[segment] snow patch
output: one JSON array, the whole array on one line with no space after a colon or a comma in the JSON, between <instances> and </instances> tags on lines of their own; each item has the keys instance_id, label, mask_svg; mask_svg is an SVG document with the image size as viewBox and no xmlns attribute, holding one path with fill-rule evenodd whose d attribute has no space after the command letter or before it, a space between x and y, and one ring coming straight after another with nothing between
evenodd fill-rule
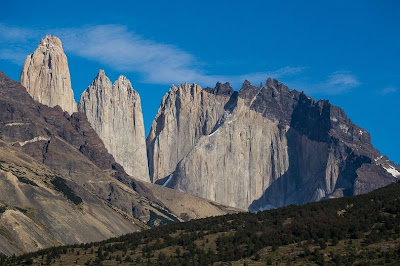
<instances>
[{"instance_id":1,"label":"snow patch","mask_svg":"<svg viewBox=\"0 0 400 266\"><path fill-rule=\"evenodd\" d=\"M43 137L41 136L37 136L39 137L34 137L33 139L22 142L19 142L19 145L22 146L26 145L26 144L35 142L40 141L47 141L51 139L49 138Z\"/></svg>"},{"instance_id":2,"label":"snow patch","mask_svg":"<svg viewBox=\"0 0 400 266\"><path fill-rule=\"evenodd\" d=\"M4 126L19 126L29 124L27 123L16 122L14 123L9 123Z\"/></svg>"},{"instance_id":3,"label":"snow patch","mask_svg":"<svg viewBox=\"0 0 400 266\"><path fill-rule=\"evenodd\" d=\"M396 178L400 177L400 172L396 170L393 166L389 166L388 168L384 167L383 167L385 170Z\"/></svg>"},{"instance_id":4,"label":"snow patch","mask_svg":"<svg viewBox=\"0 0 400 266\"><path fill-rule=\"evenodd\" d=\"M169 183L173 176L173 174L170 174L167 180L166 180L162 186L165 187L167 187L165 186Z\"/></svg>"},{"instance_id":5,"label":"snow patch","mask_svg":"<svg viewBox=\"0 0 400 266\"><path fill-rule=\"evenodd\" d=\"M338 119L334 117L330 119L332 120L330 121L337 122L338 120Z\"/></svg>"},{"instance_id":6,"label":"snow patch","mask_svg":"<svg viewBox=\"0 0 400 266\"><path fill-rule=\"evenodd\" d=\"M384 155L380 155L380 156L374 159L375 161L376 162L384 157L382 156Z\"/></svg>"},{"instance_id":7,"label":"snow patch","mask_svg":"<svg viewBox=\"0 0 400 266\"><path fill-rule=\"evenodd\" d=\"M208 135L209 137L213 135L220 130L218 129L220 128L217 129Z\"/></svg>"},{"instance_id":8,"label":"snow patch","mask_svg":"<svg viewBox=\"0 0 400 266\"><path fill-rule=\"evenodd\" d=\"M347 134L347 133L349 129L349 127L344 124L340 124L339 126L342 131Z\"/></svg>"},{"instance_id":9,"label":"snow patch","mask_svg":"<svg viewBox=\"0 0 400 266\"><path fill-rule=\"evenodd\" d=\"M264 205L266 206L262 206L257 209L253 210L250 211L254 212L263 211L274 209L278 208L277 207L269 204Z\"/></svg>"}]
</instances>

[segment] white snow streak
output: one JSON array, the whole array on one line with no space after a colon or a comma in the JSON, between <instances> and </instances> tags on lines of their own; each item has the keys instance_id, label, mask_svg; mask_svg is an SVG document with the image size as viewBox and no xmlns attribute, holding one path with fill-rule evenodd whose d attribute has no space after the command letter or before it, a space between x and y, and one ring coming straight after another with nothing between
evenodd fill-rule
<instances>
[{"instance_id":1,"label":"white snow streak","mask_svg":"<svg viewBox=\"0 0 400 266\"><path fill-rule=\"evenodd\" d=\"M218 127L218 129L208 135L209 137L215 134L219 129Z\"/></svg>"},{"instance_id":2,"label":"white snow streak","mask_svg":"<svg viewBox=\"0 0 400 266\"><path fill-rule=\"evenodd\" d=\"M389 166L389 168L383 167L387 172L391 174L396 178L400 177L400 172L396 170L393 166Z\"/></svg>"},{"instance_id":3,"label":"white snow streak","mask_svg":"<svg viewBox=\"0 0 400 266\"><path fill-rule=\"evenodd\" d=\"M172 178L173 176L173 174L170 174L170 175L166 181L162 186L165 187L166 187L166 186Z\"/></svg>"},{"instance_id":4,"label":"white snow streak","mask_svg":"<svg viewBox=\"0 0 400 266\"><path fill-rule=\"evenodd\" d=\"M24 123L17 122L13 123L9 123L4 126L17 126L26 125L29 123Z\"/></svg>"},{"instance_id":5,"label":"white snow streak","mask_svg":"<svg viewBox=\"0 0 400 266\"><path fill-rule=\"evenodd\" d=\"M39 137L34 137L33 139L22 142L19 142L19 145L22 146L26 145L26 144L35 142L45 140L43 141L47 141L51 138L41 137L43 136L37 136Z\"/></svg>"}]
</instances>

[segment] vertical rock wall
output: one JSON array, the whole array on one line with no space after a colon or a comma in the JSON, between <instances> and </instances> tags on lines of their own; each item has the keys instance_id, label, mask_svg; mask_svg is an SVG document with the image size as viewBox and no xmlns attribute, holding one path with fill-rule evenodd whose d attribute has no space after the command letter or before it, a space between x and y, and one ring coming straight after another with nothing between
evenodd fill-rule
<instances>
[{"instance_id":1,"label":"vertical rock wall","mask_svg":"<svg viewBox=\"0 0 400 266\"><path fill-rule=\"evenodd\" d=\"M130 82L126 77L121 75L113 85L102 69L97 76L92 83L82 94L78 106L79 111L85 113L90 123L104 143L106 148L114 157L117 162L122 165L127 173L137 179L149 182L149 178L146 149L144 127L140 98L139 94L134 90Z\"/></svg>"},{"instance_id":2,"label":"vertical rock wall","mask_svg":"<svg viewBox=\"0 0 400 266\"><path fill-rule=\"evenodd\" d=\"M70 75L67 58L63 50L61 42L59 38L48 35L42 40L33 54L27 56L21 73L20 82L27 90L30 95L36 100L43 104L53 107L58 105L59 106L70 114L77 111L77 108L72 89Z\"/></svg>"}]
</instances>

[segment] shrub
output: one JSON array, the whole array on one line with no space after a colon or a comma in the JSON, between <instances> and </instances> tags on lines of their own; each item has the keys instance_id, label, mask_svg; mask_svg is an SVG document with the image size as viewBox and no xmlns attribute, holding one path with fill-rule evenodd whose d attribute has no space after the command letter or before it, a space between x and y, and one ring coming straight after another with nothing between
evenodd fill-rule
<instances>
[{"instance_id":1,"label":"shrub","mask_svg":"<svg viewBox=\"0 0 400 266\"><path fill-rule=\"evenodd\" d=\"M79 205L81 202L82 204L82 199L78 196L76 195L74 191L67 186L66 182L63 178L59 177L55 177L51 182L54 186L56 190L64 194L65 198L66 197L74 203L74 204Z\"/></svg>"}]
</instances>

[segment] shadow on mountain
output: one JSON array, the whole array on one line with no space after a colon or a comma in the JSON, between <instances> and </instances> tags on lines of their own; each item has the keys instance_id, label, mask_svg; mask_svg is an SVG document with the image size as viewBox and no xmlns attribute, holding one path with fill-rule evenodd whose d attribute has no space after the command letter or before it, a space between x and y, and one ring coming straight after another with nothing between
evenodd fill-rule
<instances>
[{"instance_id":1,"label":"shadow on mountain","mask_svg":"<svg viewBox=\"0 0 400 266\"><path fill-rule=\"evenodd\" d=\"M324 172L327 160L327 148L325 143L315 143L313 149L321 151L318 153L309 153L306 143L310 141L295 130L290 128L286 134L288 145L289 166L286 172L279 177L274 177L273 181L260 198L252 202L248 210L255 211L272 208L280 207L293 204L303 204L312 201L315 196L315 192L318 188L325 187L319 173Z\"/></svg>"},{"instance_id":2,"label":"shadow on mountain","mask_svg":"<svg viewBox=\"0 0 400 266\"><path fill-rule=\"evenodd\" d=\"M357 170L364 164L371 164L371 159L365 156L355 154L354 151L329 134L331 128L330 119L330 105L328 101L316 101L309 98L302 93L299 98L299 101L292 114L290 124L290 129L286 132L286 136L288 147L289 167L283 175L271 178L274 180L259 199L253 201L249 208L250 211L255 211L294 204L302 204L327 198L331 195L336 196L344 196L357 194L355 190L354 186L358 177ZM337 167L329 176L326 170L332 168ZM331 174L338 170L338 175ZM334 162L340 161L338 167Z\"/></svg>"}]
</instances>

